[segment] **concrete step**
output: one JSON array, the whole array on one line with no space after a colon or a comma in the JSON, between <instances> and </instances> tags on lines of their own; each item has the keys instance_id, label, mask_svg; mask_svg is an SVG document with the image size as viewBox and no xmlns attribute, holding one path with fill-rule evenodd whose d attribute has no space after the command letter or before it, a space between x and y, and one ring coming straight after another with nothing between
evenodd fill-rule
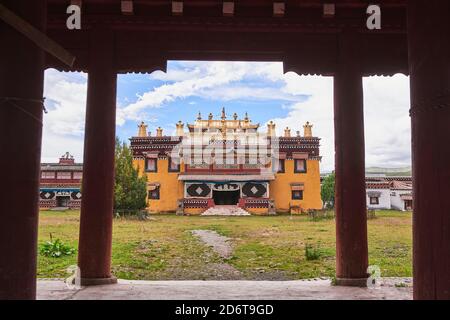
<instances>
[{"instance_id":1,"label":"concrete step","mask_svg":"<svg viewBox=\"0 0 450 320\"><path fill-rule=\"evenodd\" d=\"M249 216L252 214L250 214L246 211L244 209L240 208L237 206L216 206L210 208L200 215L205 216Z\"/></svg>"}]
</instances>

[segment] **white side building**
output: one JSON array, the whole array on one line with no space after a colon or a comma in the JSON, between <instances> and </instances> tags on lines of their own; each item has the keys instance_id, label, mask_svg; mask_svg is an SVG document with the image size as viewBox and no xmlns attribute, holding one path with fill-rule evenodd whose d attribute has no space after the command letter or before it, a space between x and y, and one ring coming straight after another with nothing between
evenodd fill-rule
<instances>
[{"instance_id":1,"label":"white side building","mask_svg":"<svg viewBox=\"0 0 450 320\"><path fill-rule=\"evenodd\" d=\"M412 177L386 177L372 176L370 177L366 177L366 189L367 205L368 209L392 209L402 211L408 211L412 210Z\"/></svg>"}]
</instances>

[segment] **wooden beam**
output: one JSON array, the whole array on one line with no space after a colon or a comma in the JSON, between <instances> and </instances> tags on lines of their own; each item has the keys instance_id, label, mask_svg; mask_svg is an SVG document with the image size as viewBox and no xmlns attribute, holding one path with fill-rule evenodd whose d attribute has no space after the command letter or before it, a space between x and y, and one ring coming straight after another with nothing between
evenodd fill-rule
<instances>
[{"instance_id":1,"label":"wooden beam","mask_svg":"<svg viewBox=\"0 0 450 320\"><path fill-rule=\"evenodd\" d=\"M72 68L76 58L69 52L57 43L51 39L45 34L4 6L0 3L0 19L12 27L33 42L39 47L43 50L54 56Z\"/></svg>"}]
</instances>

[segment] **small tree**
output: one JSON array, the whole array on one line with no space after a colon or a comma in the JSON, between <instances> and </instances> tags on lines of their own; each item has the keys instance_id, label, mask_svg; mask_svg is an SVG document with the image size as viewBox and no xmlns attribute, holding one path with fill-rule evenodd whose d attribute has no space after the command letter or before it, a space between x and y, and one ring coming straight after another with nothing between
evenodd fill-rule
<instances>
[{"instance_id":1,"label":"small tree","mask_svg":"<svg viewBox=\"0 0 450 320\"><path fill-rule=\"evenodd\" d=\"M335 202L335 174L333 171L333 173L324 178L321 189L322 200L323 202L324 208L330 208L330 209L334 208Z\"/></svg>"},{"instance_id":2,"label":"small tree","mask_svg":"<svg viewBox=\"0 0 450 320\"><path fill-rule=\"evenodd\" d=\"M116 211L129 212L138 212L146 207L147 187L147 177L144 175L140 177L139 174L139 168L134 168L132 153L126 143L122 143L117 137L116 139L115 164L115 178L114 201L114 208Z\"/></svg>"}]
</instances>

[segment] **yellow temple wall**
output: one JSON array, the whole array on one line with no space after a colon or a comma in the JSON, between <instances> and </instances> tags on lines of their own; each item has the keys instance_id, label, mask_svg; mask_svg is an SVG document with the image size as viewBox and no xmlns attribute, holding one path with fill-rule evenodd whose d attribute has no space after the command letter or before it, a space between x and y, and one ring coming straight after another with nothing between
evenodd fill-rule
<instances>
[{"instance_id":1,"label":"yellow temple wall","mask_svg":"<svg viewBox=\"0 0 450 320\"><path fill-rule=\"evenodd\" d=\"M267 215L268 213L268 209L266 208L247 208L244 210L251 214L256 215Z\"/></svg>"},{"instance_id":2,"label":"yellow temple wall","mask_svg":"<svg viewBox=\"0 0 450 320\"><path fill-rule=\"evenodd\" d=\"M318 160L307 160L307 173L294 173L294 160L285 160L285 173L277 173L274 181L270 182L270 199L275 200L276 211L281 213L290 212L290 208L298 206L303 210L312 209L321 209L322 207L320 180L320 164ZM178 181L178 172L168 172L168 159L159 159L157 164L158 172L144 172L145 165L143 159L133 160L134 166L138 168L141 175L146 174L148 179L148 183L160 183L160 200L148 200L148 206L147 210L151 213L175 213L177 209L177 200L184 198L184 193L183 182ZM303 200L292 200L291 187L292 183L304 183ZM250 208L246 210L253 214L260 215L267 214L267 208ZM185 209L185 214L197 215L202 213L202 209L196 209ZM181 166L182 173L184 166Z\"/></svg>"},{"instance_id":3,"label":"yellow temple wall","mask_svg":"<svg viewBox=\"0 0 450 320\"><path fill-rule=\"evenodd\" d=\"M277 213L278 212L290 212L291 207L299 206L302 210L313 209L322 209L320 178L320 165L318 160L307 160L307 173L294 173L294 160L285 160L285 173L277 173L274 181L270 182L270 198L274 200ZM303 200L292 200L291 183L304 183Z\"/></svg>"},{"instance_id":4,"label":"yellow temple wall","mask_svg":"<svg viewBox=\"0 0 450 320\"><path fill-rule=\"evenodd\" d=\"M175 213L177 209L177 200L183 198L184 196L183 182L178 181L178 172L169 172L168 168L169 166L169 159L158 159L157 164L157 172L144 172L145 168L144 159L137 160L134 160L135 167L139 167L140 174L147 174L148 184L155 183L160 183L160 200L148 199L147 202L148 205L147 210L151 213ZM181 166L181 170L183 170L183 166Z\"/></svg>"}]
</instances>

